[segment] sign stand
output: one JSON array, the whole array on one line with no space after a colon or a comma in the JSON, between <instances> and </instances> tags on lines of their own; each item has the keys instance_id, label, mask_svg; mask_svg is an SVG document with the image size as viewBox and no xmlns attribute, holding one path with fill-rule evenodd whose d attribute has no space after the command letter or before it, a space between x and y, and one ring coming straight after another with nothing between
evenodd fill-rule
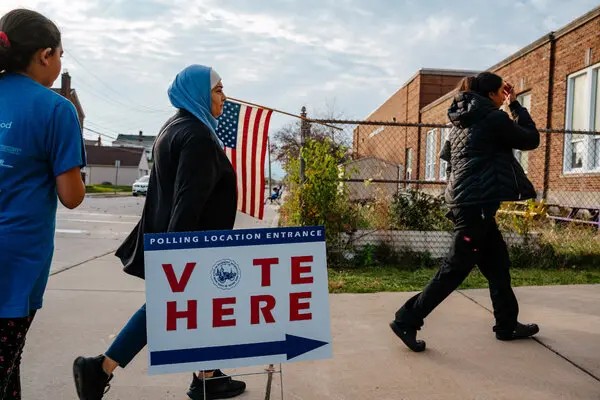
<instances>
[{"instance_id":1,"label":"sign stand","mask_svg":"<svg viewBox=\"0 0 600 400\"><path fill-rule=\"evenodd\" d=\"M274 365L270 364L266 371L268 374L266 390L265 396L265 400L270 400L271 398L271 391L272 377L273 373L279 373L280 377L280 383L281 395L280 399L282 400L284 399L283 384L283 376L282 365L280 362L279 366L279 370L278 371L274 369Z\"/></svg>"},{"instance_id":2,"label":"sign stand","mask_svg":"<svg viewBox=\"0 0 600 400\"><path fill-rule=\"evenodd\" d=\"M272 378L274 373L278 373L280 376L280 383L281 395L280 400L284 400L283 381L283 376L282 365L280 362L278 371L275 369L273 364L269 364L269 365L265 370L265 372L244 374L237 374L229 375L229 377L233 377L263 374L267 373L267 383L265 393L265 400L271 400L271 394ZM203 393L205 399L206 397L206 381L216 379L223 379L223 377L212 377L210 378L203 378Z\"/></svg>"}]
</instances>

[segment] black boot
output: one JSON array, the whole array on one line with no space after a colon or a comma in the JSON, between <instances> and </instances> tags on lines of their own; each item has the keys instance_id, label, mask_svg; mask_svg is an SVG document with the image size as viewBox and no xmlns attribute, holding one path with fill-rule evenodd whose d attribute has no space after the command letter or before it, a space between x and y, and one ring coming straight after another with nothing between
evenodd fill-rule
<instances>
[{"instance_id":1,"label":"black boot","mask_svg":"<svg viewBox=\"0 0 600 400\"><path fill-rule=\"evenodd\" d=\"M105 373L102 366L105 356L101 355L96 357L79 357L75 359L73 366L73 375L77 393L79 400L101 400L104 394L111 388L109 383L113 376L112 373L110 376Z\"/></svg>"},{"instance_id":2,"label":"black boot","mask_svg":"<svg viewBox=\"0 0 600 400\"><path fill-rule=\"evenodd\" d=\"M244 382L235 380L228 376L222 373L222 371L217 369L213 373L213 378L219 378L217 379L207 378L205 383L206 387L206 399L204 396L204 380L193 374L193 379L187 394L192 400L207 400L231 398L239 395L245 391L246 385Z\"/></svg>"},{"instance_id":3,"label":"black boot","mask_svg":"<svg viewBox=\"0 0 600 400\"><path fill-rule=\"evenodd\" d=\"M504 330L495 326L493 329L498 340L506 341L529 338L539 332L539 328L537 324L529 324L525 325L517 322L516 326L511 330Z\"/></svg>"},{"instance_id":4,"label":"black boot","mask_svg":"<svg viewBox=\"0 0 600 400\"><path fill-rule=\"evenodd\" d=\"M421 352L425 350L426 346L425 341L416 339L416 335L417 329L411 328L407 328L399 325L396 321L392 321L389 325L394 333L401 339L408 348L415 352Z\"/></svg>"}]
</instances>

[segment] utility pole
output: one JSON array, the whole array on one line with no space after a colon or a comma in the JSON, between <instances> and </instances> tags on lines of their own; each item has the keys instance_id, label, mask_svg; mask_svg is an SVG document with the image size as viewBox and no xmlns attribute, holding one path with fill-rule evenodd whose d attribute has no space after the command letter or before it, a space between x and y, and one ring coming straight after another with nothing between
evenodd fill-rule
<instances>
[{"instance_id":1,"label":"utility pole","mask_svg":"<svg viewBox=\"0 0 600 400\"><path fill-rule=\"evenodd\" d=\"M306 137L308 136L310 128L310 124L306 119L307 115L305 106L303 106L301 110L301 115L303 118L301 122L300 139L300 164L299 169L300 189L299 187L300 193L299 199L300 205L300 223L303 227L306 223L306 219L304 203L304 197L303 188L305 180L305 161L302 153L305 145Z\"/></svg>"},{"instance_id":2,"label":"utility pole","mask_svg":"<svg viewBox=\"0 0 600 400\"><path fill-rule=\"evenodd\" d=\"M308 121L306 119L307 114L305 105L301 110L301 115L303 118L301 122L300 139L300 169L299 173L301 186L305 180L305 161L303 157L302 152L304 147L307 134L310 128Z\"/></svg>"},{"instance_id":3,"label":"utility pole","mask_svg":"<svg viewBox=\"0 0 600 400\"><path fill-rule=\"evenodd\" d=\"M120 160L116 160L115 163L116 170L115 183L115 194L117 189L116 187L118 186L118 177L120 165L121 164Z\"/></svg>"}]
</instances>

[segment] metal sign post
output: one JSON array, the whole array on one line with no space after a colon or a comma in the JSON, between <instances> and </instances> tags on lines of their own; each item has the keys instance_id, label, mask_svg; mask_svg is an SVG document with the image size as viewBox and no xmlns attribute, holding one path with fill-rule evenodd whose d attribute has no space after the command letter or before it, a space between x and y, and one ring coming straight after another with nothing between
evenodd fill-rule
<instances>
[{"instance_id":1,"label":"metal sign post","mask_svg":"<svg viewBox=\"0 0 600 400\"><path fill-rule=\"evenodd\" d=\"M118 185L118 180L119 170L121 162L120 160L116 160L115 163L116 170L115 183L115 191L116 193L116 188Z\"/></svg>"}]
</instances>

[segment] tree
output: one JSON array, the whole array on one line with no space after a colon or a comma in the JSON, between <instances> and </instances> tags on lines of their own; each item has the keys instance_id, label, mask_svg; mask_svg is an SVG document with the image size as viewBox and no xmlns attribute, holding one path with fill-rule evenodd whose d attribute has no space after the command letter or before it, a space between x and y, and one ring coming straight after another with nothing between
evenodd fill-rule
<instances>
[{"instance_id":1,"label":"tree","mask_svg":"<svg viewBox=\"0 0 600 400\"><path fill-rule=\"evenodd\" d=\"M298 120L285 125L275 133L272 141L270 150L273 155L275 161L279 162L284 165L288 164L290 159L298 159L300 155L300 145L302 121ZM351 142L351 138L343 131L317 123L310 123L308 132L305 140L314 140L325 143L326 142L330 144L332 154L338 154L340 150L346 150ZM325 112L317 113L317 119L340 119L344 114L334 112L335 105L328 105ZM341 157L340 162L344 162L344 156Z\"/></svg>"},{"instance_id":2,"label":"tree","mask_svg":"<svg viewBox=\"0 0 600 400\"><path fill-rule=\"evenodd\" d=\"M346 149L342 148L333 152L330 138L326 137L322 140L308 139L302 151L303 156L306 161L304 182L300 182L299 170L300 166L299 158L291 158L285 166L287 177L286 183L288 191L286 199L280 210L283 225L296 226L324 225L326 229L326 236L328 244L332 245L338 242L340 232L347 232L354 226L356 217L353 206L348 198L347 187L339 182L345 177L343 170L340 170L338 160L343 157Z\"/></svg>"}]
</instances>

